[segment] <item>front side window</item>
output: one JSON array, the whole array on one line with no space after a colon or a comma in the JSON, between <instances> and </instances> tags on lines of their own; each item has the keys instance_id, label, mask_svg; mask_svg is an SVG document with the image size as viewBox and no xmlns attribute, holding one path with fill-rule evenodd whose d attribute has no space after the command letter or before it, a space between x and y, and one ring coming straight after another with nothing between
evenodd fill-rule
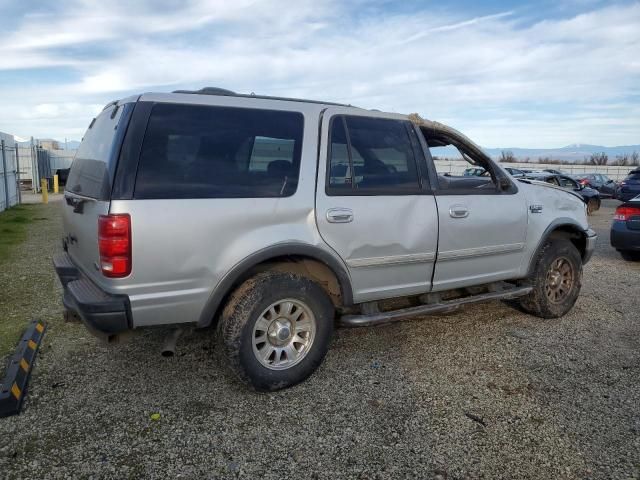
<instances>
[{"instance_id":1,"label":"front side window","mask_svg":"<svg viewBox=\"0 0 640 480\"><path fill-rule=\"evenodd\" d=\"M229 198L284 197L292 195L296 191L300 166L303 130L303 115L296 112L175 104L157 104L152 109L141 152L134 194L136 199L183 198Z\"/></svg>"},{"instance_id":2,"label":"front side window","mask_svg":"<svg viewBox=\"0 0 640 480\"><path fill-rule=\"evenodd\" d=\"M332 119L330 133L330 146L328 180L328 193L339 194L400 194L418 191L420 186L413 148L405 122L397 120L350 116L337 116Z\"/></svg>"}]
</instances>

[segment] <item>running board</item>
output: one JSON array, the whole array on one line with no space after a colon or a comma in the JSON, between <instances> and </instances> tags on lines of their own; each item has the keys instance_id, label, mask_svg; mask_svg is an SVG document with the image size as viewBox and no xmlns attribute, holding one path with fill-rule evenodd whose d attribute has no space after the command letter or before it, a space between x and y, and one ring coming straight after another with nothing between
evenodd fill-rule
<instances>
[{"instance_id":1,"label":"running board","mask_svg":"<svg viewBox=\"0 0 640 480\"><path fill-rule=\"evenodd\" d=\"M409 317L421 315L448 312L452 311L464 305L493 300L501 300L517 298L526 295L532 291L532 287L529 286L525 287L519 287L496 292L492 292L469 296L457 299L435 303L422 305L385 312L378 312L369 314L351 315L342 316L338 321L342 326L353 327L369 326L389 323L399 321Z\"/></svg>"}]
</instances>

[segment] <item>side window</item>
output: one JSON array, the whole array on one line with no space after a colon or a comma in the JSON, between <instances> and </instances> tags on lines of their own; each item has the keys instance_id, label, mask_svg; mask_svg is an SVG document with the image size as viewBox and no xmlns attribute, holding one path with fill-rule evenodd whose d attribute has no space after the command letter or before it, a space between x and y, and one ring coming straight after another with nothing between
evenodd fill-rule
<instances>
[{"instance_id":1,"label":"side window","mask_svg":"<svg viewBox=\"0 0 640 480\"><path fill-rule=\"evenodd\" d=\"M454 194L458 195L489 194L496 194L501 192L514 193L518 191L510 177L501 172L486 155L482 153L481 149L461 135L457 135L454 131L431 129L420 127L421 132L426 142L437 173L438 195ZM511 169L512 174L516 174L521 171Z\"/></svg>"},{"instance_id":2,"label":"side window","mask_svg":"<svg viewBox=\"0 0 640 480\"><path fill-rule=\"evenodd\" d=\"M133 198L144 199L175 198L235 198L284 197L292 195L296 191L300 165L303 130L303 115L296 112L159 103L153 107L141 151Z\"/></svg>"},{"instance_id":3,"label":"side window","mask_svg":"<svg viewBox=\"0 0 640 480\"><path fill-rule=\"evenodd\" d=\"M329 170L328 175L329 179L328 183L331 189L351 189L352 180L351 171L351 164L348 149L348 145L343 117L336 117L332 120L330 136L330 153Z\"/></svg>"},{"instance_id":4,"label":"side window","mask_svg":"<svg viewBox=\"0 0 640 480\"><path fill-rule=\"evenodd\" d=\"M337 116L332 119L330 138L330 151L327 193L340 194L397 194L419 192L420 186L413 148L405 122L397 120L350 116Z\"/></svg>"},{"instance_id":5,"label":"side window","mask_svg":"<svg viewBox=\"0 0 640 480\"><path fill-rule=\"evenodd\" d=\"M292 162L295 144L294 140L260 136L254 139L250 156L248 170L256 172L268 172L269 168L273 169L276 167L283 171L291 171L293 167Z\"/></svg>"},{"instance_id":6,"label":"side window","mask_svg":"<svg viewBox=\"0 0 640 480\"><path fill-rule=\"evenodd\" d=\"M560 186L566 188L578 188L578 186L576 182L571 179L567 177L558 177L560 182Z\"/></svg>"}]
</instances>

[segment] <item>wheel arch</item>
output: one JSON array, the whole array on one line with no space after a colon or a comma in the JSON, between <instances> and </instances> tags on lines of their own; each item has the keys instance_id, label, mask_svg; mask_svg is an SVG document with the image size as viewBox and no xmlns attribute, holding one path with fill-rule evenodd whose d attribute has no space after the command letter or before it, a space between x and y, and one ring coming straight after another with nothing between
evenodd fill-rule
<instances>
[{"instance_id":1,"label":"wheel arch","mask_svg":"<svg viewBox=\"0 0 640 480\"><path fill-rule=\"evenodd\" d=\"M535 268L535 264L541 250L546 242L552 238L565 238L572 242L579 252L582 259L585 260L587 253L587 232L580 224L573 220L564 218L556 220L549 225L543 233L536 249L529 262L527 272L527 276L531 275Z\"/></svg>"},{"instance_id":2,"label":"wheel arch","mask_svg":"<svg viewBox=\"0 0 640 480\"><path fill-rule=\"evenodd\" d=\"M203 310L197 323L197 327L208 327L213 323L235 289L248 278L260 272L269 270L290 271L302 274L321 283L336 306L349 306L353 304L353 293L350 276L346 267L341 260L330 253L316 246L300 243L281 243L263 249L247 257L236 265L225 275L212 292Z\"/></svg>"}]
</instances>

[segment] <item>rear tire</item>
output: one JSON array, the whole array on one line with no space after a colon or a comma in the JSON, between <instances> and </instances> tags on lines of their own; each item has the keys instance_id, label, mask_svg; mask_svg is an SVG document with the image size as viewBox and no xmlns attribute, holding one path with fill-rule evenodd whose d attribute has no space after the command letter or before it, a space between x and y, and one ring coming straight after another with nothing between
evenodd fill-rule
<instances>
[{"instance_id":1,"label":"rear tire","mask_svg":"<svg viewBox=\"0 0 640 480\"><path fill-rule=\"evenodd\" d=\"M555 318L563 316L570 311L577 299L581 289L582 269L582 261L579 251L569 240L561 238L554 238L546 241L536 259L536 267L530 279L533 291L519 300L521 307L527 312L542 318Z\"/></svg>"},{"instance_id":2,"label":"rear tire","mask_svg":"<svg viewBox=\"0 0 640 480\"><path fill-rule=\"evenodd\" d=\"M332 337L335 309L326 292L316 283L303 276L281 272L266 272L249 279L233 293L223 312L219 327L219 339L233 372L243 381L259 391L274 391L292 386L308 378L322 362L327 352Z\"/></svg>"}]
</instances>

